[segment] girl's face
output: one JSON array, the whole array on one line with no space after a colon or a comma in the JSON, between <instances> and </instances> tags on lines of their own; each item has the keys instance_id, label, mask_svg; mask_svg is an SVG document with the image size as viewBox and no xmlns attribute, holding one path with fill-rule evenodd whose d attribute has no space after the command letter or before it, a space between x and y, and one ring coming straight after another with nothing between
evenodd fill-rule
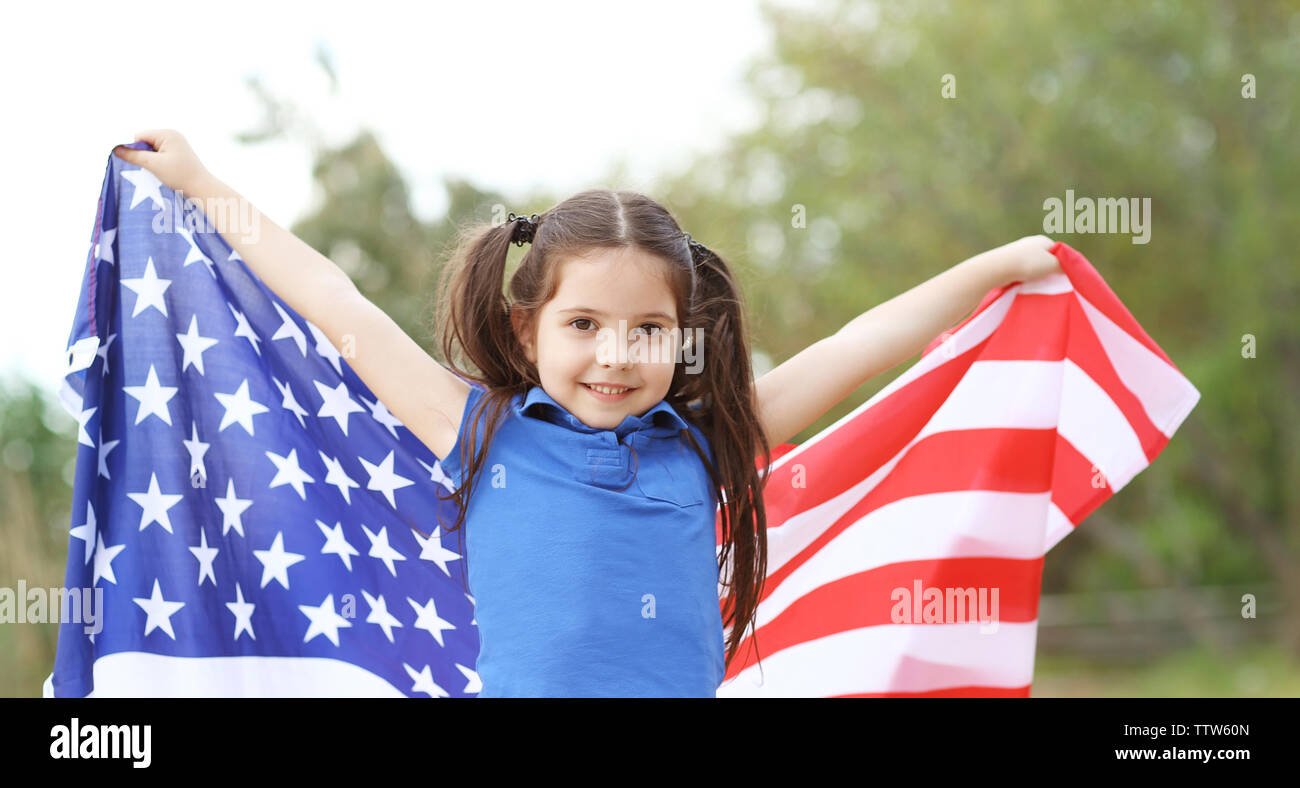
<instances>
[{"instance_id":1,"label":"girl's face","mask_svg":"<svg viewBox=\"0 0 1300 788\"><path fill-rule=\"evenodd\" d=\"M573 258L560 263L557 293L541 309L534 326L525 328L516 315L515 326L529 361L537 367L542 387L548 395L590 428L615 429L627 415L640 416L668 395L675 368L682 330L678 325L674 299L664 271L664 262L635 249L623 248L616 250L603 249L582 258ZM590 389L588 383L630 391L610 397Z\"/></svg>"}]
</instances>

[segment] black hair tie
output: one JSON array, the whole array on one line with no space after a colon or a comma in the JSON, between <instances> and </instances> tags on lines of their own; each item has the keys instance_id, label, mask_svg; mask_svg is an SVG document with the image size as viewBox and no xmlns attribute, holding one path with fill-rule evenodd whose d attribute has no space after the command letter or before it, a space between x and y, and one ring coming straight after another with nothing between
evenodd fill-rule
<instances>
[{"instance_id":1,"label":"black hair tie","mask_svg":"<svg viewBox=\"0 0 1300 788\"><path fill-rule=\"evenodd\" d=\"M539 215L535 213L530 216L518 215L510 211L506 223L515 222L511 238L517 246L521 246L525 243L531 243L534 239L537 225L539 221Z\"/></svg>"},{"instance_id":2,"label":"black hair tie","mask_svg":"<svg viewBox=\"0 0 1300 788\"><path fill-rule=\"evenodd\" d=\"M689 233L684 233L684 236L692 253L693 259L697 254L702 258L707 250L705 246L699 242L692 239Z\"/></svg>"}]
</instances>

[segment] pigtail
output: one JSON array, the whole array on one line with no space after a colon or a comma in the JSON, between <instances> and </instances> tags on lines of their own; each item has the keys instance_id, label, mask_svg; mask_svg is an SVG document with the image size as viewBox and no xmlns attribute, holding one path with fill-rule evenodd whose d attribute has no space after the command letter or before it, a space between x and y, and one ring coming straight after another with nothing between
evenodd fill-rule
<instances>
[{"instance_id":1,"label":"pigtail","mask_svg":"<svg viewBox=\"0 0 1300 788\"><path fill-rule=\"evenodd\" d=\"M771 463L771 451L759 422L741 293L726 265L716 253L685 235L694 269L695 303L690 306L691 326L697 328L694 351L704 358L700 374L687 374L684 365L676 373L681 382L676 398L684 405L697 401L703 406L696 412L715 454L716 468L710 468L716 486L725 492L721 507L722 547L719 556L720 581L727 592L724 608L724 625L730 626L725 663L730 664L738 650L746 627L753 628L756 610L765 586L767 559L767 525L762 493L767 477L759 473L755 463L761 456L764 469ZM679 412L693 412L689 405Z\"/></svg>"},{"instance_id":2,"label":"pigtail","mask_svg":"<svg viewBox=\"0 0 1300 788\"><path fill-rule=\"evenodd\" d=\"M469 590L463 528L470 499L485 460L486 450L505 416L511 398L538 382L513 331L508 304L502 290L510 243L517 240L518 223L510 222L499 225L473 225L459 229L456 246L439 278L435 328L448 369L462 378L485 389L484 395L471 413L465 413L464 438L458 447L463 483L448 497L436 492L439 501L455 500L458 513L448 532L457 531L464 586ZM486 411L482 440L479 436L480 416Z\"/></svg>"}]
</instances>

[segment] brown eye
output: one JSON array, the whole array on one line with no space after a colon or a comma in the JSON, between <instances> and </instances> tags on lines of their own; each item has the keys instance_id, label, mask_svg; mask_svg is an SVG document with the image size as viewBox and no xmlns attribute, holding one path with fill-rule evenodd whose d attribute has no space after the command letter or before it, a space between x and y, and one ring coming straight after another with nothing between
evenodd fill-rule
<instances>
[{"instance_id":1,"label":"brown eye","mask_svg":"<svg viewBox=\"0 0 1300 788\"><path fill-rule=\"evenodd\" d=\"M633 336L656 336L662 333L662 327L656 324L648 323L640 326L633 330ZM652 330L645 330L648 328Z\"/></svg>"},{"instance_id":2,"label":"brown eye","mask_svg":"<svg viewBox=\"0 0 1300 788\"><path fill-rule=\"evenodd\" d=\"M579 331L583 331L588 330L579 327L573 324L580 323L592 323L591 319L583 318L577 318L568 325L575 326Z\"/></svg>"}]
</instances>

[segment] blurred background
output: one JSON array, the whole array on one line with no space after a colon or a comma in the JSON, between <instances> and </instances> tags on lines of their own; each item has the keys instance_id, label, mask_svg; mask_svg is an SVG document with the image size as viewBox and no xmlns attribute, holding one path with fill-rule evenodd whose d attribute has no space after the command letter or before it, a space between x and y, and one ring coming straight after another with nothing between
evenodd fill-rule
<instances>
[{"instance_id":1,"label":"blurred background","mask_svg":"<svg viewBox=\"0 0 1300 788\"><path fill-rule=\"evenodd\" d=\"M983 250L1042 231L1080 250L1203 396L1163 454L1046 556L1033 696L1300 696L1300 221L1300 3L1283 1L1134 3L754 2L623 4L502 2L474 9L367 4L363 20L353 5L320 4L271 11L258 4L170 8L159 21L140 8L86 6L65 37L66 8L17 10L0 39L9 176L0 210L7 247L0 313L0 586L60 586L67 557L76 426L55 399L109 149L145 128L180 128L212 172L349 272L361 289L432 353L432 289L455 224L503 210L538 213L581 187L629 188L653 195L738 272L748 301L757 375L879 303ZM1151 198L1150 243L1132 244L1131 235L1047 232L1043 200L1077 195ZM36 696L53 665L57 625L0 625L0 696ZM793 441L804 441L863 403L917 359L874 378Z\"/></svg>"}]
</instances>

